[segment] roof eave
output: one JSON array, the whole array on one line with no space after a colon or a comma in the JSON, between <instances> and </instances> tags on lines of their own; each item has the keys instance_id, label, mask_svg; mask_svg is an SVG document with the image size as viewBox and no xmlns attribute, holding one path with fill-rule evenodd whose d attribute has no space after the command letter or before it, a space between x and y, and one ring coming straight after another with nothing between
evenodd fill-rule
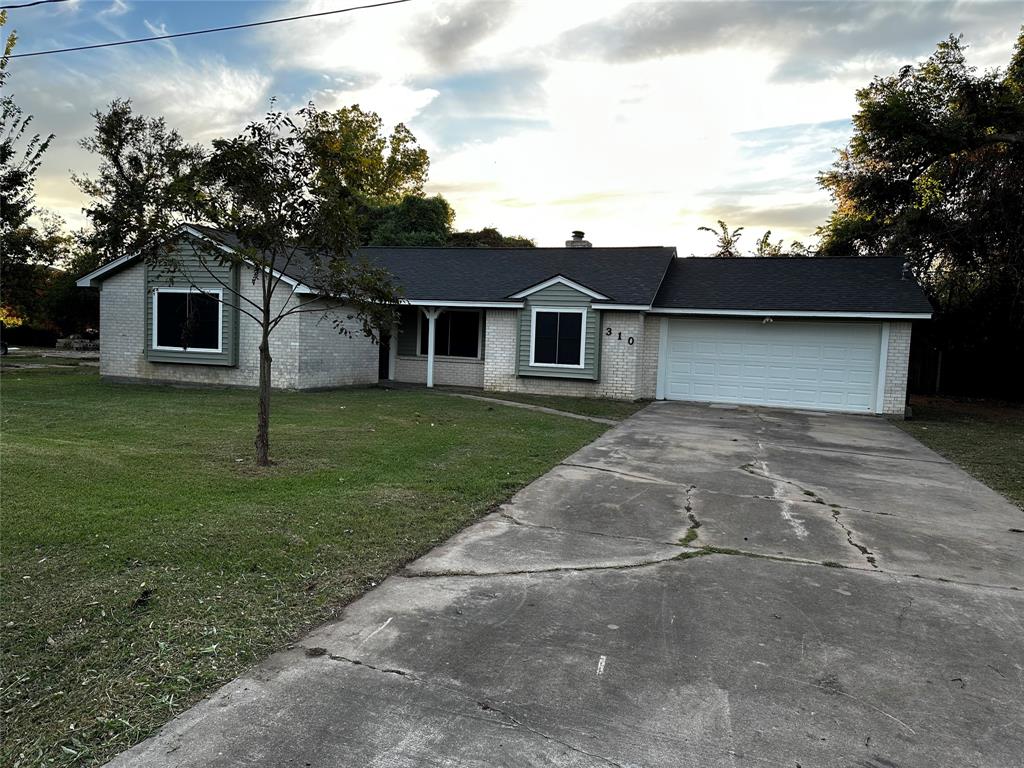
<instances>
[{"instance_id":1,"label":"roof eave","mask_svg":"<svg viewBox=\"0 0 1024 768\"><path fill-rule=\"evenodd\" d=\"M701 315L751 317L803 317L845 319L875 319L918 320L931 319L932 312L896 311L852 311L806 310L758 309L744 310L730 309L665 307L655 305L649 310L653 313L673 315Z\"/></svg>"}]
</instances>

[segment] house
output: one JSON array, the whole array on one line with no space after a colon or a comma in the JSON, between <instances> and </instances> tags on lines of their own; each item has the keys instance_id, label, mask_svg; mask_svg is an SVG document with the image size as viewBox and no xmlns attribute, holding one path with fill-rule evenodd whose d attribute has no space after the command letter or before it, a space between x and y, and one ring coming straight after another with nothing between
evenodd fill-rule
<instances>
[{"instance_id":1,"label":"house","mask_svg":"<svg viewBox=\"0 0 1024 768\"><path fill-rule=\"evenodd\" d=\"M592 247L578 231L564 248L502 249L418 248L363 248L356 255L389 270L404 293L398 327L383 333L380 345L360 334L340 335L327 317L328 303L303 281L310 269L309 259L290 264L282 277L290 290L276 301L302 303L307 311L287 317L271 338L275 387L305 389L374 384L383 380L517 392L625 399L658 398L900 415L904 412L912 322L931 318L930 304L899 258L679 258L672 247ZM85 276L77 284L101 288L101 375L108 380L254 386L258 378L258 325L223 298L224 286L255 296L251 267L221 268L221 275L193 275L193 282L214 296L204 295L151 269L140 257L125 256ZM175 233L188 272L188 238L205 238L228 250L237 244L228 233L190 224ZM180 342L185 305L191 316L189 348Z\"/></svg>"}]
</instances>

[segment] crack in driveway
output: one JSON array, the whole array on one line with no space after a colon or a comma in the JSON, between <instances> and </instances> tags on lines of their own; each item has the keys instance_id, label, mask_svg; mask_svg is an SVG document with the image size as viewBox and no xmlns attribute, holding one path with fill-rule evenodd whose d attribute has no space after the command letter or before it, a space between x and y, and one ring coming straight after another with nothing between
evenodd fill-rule
<instances>
[{"instance_id":1,"label":"crack in driveway","mask_svg":"<svg viewBox=\"0 0 1024 768\"><path fill-rule=\"evenodd\" d=\"M323 647L309 647L297 646L303 648L308 657L326 657L332 661L345 663L384 674L393 675L427 687L432 687L456 695L462 699L471 702L482 711L495 713L505 720L505 724L500 726L524 730L543 739L557 744L571 751L603 762L616 768L626 768L623 764L601 754L589 751L543 731L505 709L496 705L488 698L479 698L458 687L427 679L407 670L390 667L380 667L366 661L328 652Z\"/></svg>"}]
</instances>

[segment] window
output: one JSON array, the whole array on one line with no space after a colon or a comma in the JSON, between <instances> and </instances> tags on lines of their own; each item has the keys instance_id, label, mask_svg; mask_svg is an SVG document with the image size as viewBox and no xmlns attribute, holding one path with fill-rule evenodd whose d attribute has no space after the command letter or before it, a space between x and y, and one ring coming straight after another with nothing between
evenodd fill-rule
<instances>
[{"instance_id":1,"label":"window","mask_svg":"<svg viewBox=\"0 0 1024 768\"><path fill-rule=\"evenodd\" d=\"M540 310L534 307L532 322L531 349L531 363L535 365L583 367L584 352L583 347L586 309L576 309Z\"/></svg>"},{"instance_id":2,"label":"window","mask_svg":"<svg viewBox=\"0 0 1024 768\"><path fill-rule=\"evenodd\" d=\"M206 352L220 352L222 348L222 323L220 299L221 291L202 292L185 288L157 288L153 293L152 343L153 349Z\"/></svg>"},{"instance_id":3,"label":"window","mask_svg":"<svg viewBox=\"0 0 1024 768\"><path fill-rule=\"evenodd\" d=\"M443 310L435 321L435 340L434 355L479 358L480 311L453 311ZM419 354L426 355L428 350L429 320L420 313L420 331Z\"/></svg>"}]
</instances>

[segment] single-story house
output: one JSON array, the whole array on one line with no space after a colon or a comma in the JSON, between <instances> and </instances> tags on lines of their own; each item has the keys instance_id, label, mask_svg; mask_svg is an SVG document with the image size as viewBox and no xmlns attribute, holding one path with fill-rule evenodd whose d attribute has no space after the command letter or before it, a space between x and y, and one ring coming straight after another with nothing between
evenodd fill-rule
<instances>
[{"instance_id":1,"label":"single-story house","mask_svg":"<svg viewBox=\"0 0 1024 768\"><path fill-rule=\"evenodd\" d=\"M328 317L329 303L304 281L310 265L294 262L281 275L289 289L276 300L300 303L308 310L286 318L271 337L275 387L305 389L374 384L383 381L462 386L496 391L634 399L672 399L900 415L904 412L912 323L932 316L929 300L898 258L680 258L672 247L591 247L578 231L564 248L362 248L356 255L390 271L403 294L399 326L383 331L380 345L359 333L340 335ZM126 256L84 276L78 285L100 287L101 327L100 374L108 380L255 386L258 372L258 325L223 298L224 285L255 296L251 267L224 267L219 275L192 274L191 282L208 294L196 291L180 276L172 281L137 257ZM175 232L188 273L187 238L205 238L228 250L238 243L228 233L190 224ZM187 346L181 340L185 305L191 319Z\"/></svg>"}]
</instances>

